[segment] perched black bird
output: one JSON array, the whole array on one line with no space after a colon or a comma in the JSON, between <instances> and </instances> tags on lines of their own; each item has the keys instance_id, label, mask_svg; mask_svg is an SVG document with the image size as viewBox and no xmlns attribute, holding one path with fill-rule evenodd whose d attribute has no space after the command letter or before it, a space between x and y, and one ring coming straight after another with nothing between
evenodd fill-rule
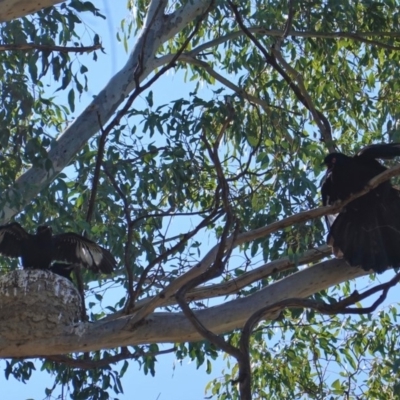
<instances>
[{"instance_id":1,"label":"perched black bird","mask_svg":"<svg viewBox=\"0 0 400 400\"><path fill-rule=\"evenodd\" d=\"M71 274L74 270L76 264L72 264L60 263L56 262L52 264L51 265L49 269L49 270L54 273L58 275L66 278L72 282L73 282Z\"/></svg>"},{"instance_id":2,"label":"perched black bird","mask_svg":"<svg viewBox=\"0 0 400 400\"><path fill-rule=\"evenodd\" d=\"M39 226L35 235L30 234L23 229L20 224L14 222L6 225L0 226L0 253L9 257L21 257L23 268L40 269L49 269L58 274L66 277L70 279L69 275L73 267L71 264L79 264L95 272L111 273L116 264L116 262L112 254L107 250L88 239L75 233L64 233L56 235L52 235L52 229L48 226ZM62 261L69 264L55 263L51 265L52 261Z\"/></svg>"},{"instance_id":3,"label":"perched black bird","mask_svg":"<svg viewBox=\"0 0 400 400\"><path fill-rule=\"evenodd\" d=\"M367 271L371 269L379 273L383 272L388 266L395 267L400 266L400 191L394 188L389 181L385 181L377 187L346 205L334 220L332 225L328 224L329 232L327 238L328 244L332 246L335 257L344 258L351 266L360 266ZM391 159L400 155L400 142L390 144L380 144L368 146L359 151L353 158L340 153L332 153L327 156L324 161L328 169L322 185L322 199L324 205L330 205L339 200L345 200L352 194L361 191L372 178L387 169L375 159Z\"/></svg>"}]
</instances>

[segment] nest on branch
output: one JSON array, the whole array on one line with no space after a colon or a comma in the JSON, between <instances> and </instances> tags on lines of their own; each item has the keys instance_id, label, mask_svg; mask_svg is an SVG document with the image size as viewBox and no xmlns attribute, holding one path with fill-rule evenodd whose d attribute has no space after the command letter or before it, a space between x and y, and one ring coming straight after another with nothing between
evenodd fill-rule
<instances>
[{"instance_id":1,"label":"nest on branch","mask_svg":"<svg viewBox=\"0 0 400 400\"><path fill-rule=\"evenodd\" d=\"M16 270L0 277L0 337L13 340L53 337L59 332L65 331L65 326L72 326L79 321L81 313L81 301L79 293L73 283L66 279L49 271L43 270L26 270Z\"/></svg>"}]
</instances>

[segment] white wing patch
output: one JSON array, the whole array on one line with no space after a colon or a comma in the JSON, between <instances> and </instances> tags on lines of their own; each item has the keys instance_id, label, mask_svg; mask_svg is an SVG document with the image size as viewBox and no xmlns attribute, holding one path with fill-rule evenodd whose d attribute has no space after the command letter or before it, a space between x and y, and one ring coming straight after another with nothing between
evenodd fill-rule
<instances>
[{"instance_id":1,"label":"white wing patch","mask_svg":"<svg viewBox=\"0 0 400 400\"><path fill-rule=\"evenodd\" d=\"M81 260L90 267L94 266L93 265L93 260L90 253L86 247L81 244L83 243L78 243L76 250L76 257Z\"/></svg>"},{"instance_id":2,"label":"white wing patch","mask_svg":"<svg viewBox=\"0 0 400 400\"><path fill-rule=\"evenodd\" d=\"M116 263L112 255L105 249L88 239L76 234L70 233L65 233L53 237L55 241L55 255L54 259L58 260L63 259L64 262L81 264L81 266L88 268L96 272L100 272L111 273Z\"/></svg>"},{"instance_id":3,"label":"white wing patch","mask_svg":"<svg viewBox=\"0 0 400 400\"><path fill-rule=\"evenodd\" d=\"M102 260L103 256L102 252L96 247L98 246L89 247L86 243L78 242L77 241L76 256L76 257L89 266L89 268L96 266L97 267L99 266Z\"/></svg>"},{"instance_id":4,"label":"white wing patch","mask_svg":"<svg viewBox=\"0 0 400 400\"><path fill-rule=\"evenodd\" d=\"M331 227L339 214L331 214L326 216L328 224L329 224L329 227Z\"/></svg>"}]
</instances>

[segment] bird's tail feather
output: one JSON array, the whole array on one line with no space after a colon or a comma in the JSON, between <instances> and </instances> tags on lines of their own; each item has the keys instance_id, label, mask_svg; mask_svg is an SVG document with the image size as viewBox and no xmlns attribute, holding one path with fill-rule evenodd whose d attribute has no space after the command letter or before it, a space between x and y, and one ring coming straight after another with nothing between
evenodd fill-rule
<instances>
[{"instance_id":1,"label":"bird's tail feather","mask_svg":"<svg viewBox=\"0 0 400 400\"><path fill-rule=\"evenodd\" d=\"M328 235L328 243L333 247L333 251L336 256L342 256L351 266L360 266L367 271L371 269L379 273L383 272L387 267L396 267L400 266L400 202L397 198L392 201L378 202L368 205L368 210L354 210L340 213L333 224Z\"/></svg>"}]
</instances>

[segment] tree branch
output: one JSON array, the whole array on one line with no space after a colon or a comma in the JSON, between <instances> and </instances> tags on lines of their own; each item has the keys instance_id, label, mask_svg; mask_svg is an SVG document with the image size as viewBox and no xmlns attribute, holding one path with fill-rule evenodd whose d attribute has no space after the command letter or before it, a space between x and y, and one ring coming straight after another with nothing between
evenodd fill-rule
<instances>
[{"instance_id":1,"label":"tree branch","mask_svg":"<svg viewBox=\"0 0 400 400\"><path fill-rule=\"evenodd\" d=\"M154 357L158 355L166 354L174 352L176 350L176 346L169 349L156 352L150 352L136 351L135 353L131 353L126 347L122 347L120 353L112 356L105 357L99 360L88 360L80 358L73 358L69 356L59 355L51 356L45 358L49 361L57 363L61 363L68 366L73 368L88 369L102 368L114 364L123 360L132 359L137 359L141 357Z\"/></svg>"},{"instance_id":2,"label":"tree branch","mask_svg":"<svg viewBox=\"0 0 400 400\"><path fill-rule=\"evenodd\" d=\"M96 50L100 50L103 46L101 44L97 44L90 46L83 46L79 47L75 46L71 47L65 46L43 45L32 43L23 43L21 44L0 44L0 51L28 51L39 50L49 52L72 53L89 53Z\"/></svg>"},{"instance_id":3,"label":"tree branch","mask_svg":"<svg viewBox=\"0 0 400 400\"><path fill-rule=\"evenodd\" d=\"M234 14L237 22L240 27L258 49L260 50L268 64L272 66L282 77L293 91L298 100L311 112L321 132L322 138L331 153L335 150L333 146L331 129L329 121L320 111L316 110L311 99L306 90L303 81L299 79L299 75L297 71L295 76L298 81L297 85L293 80L293 76L291 77L276 61L275 56L279 56L279 40L277 43L278 46L277 51L272 50L272 57L268 52L261 44L244 24L242 17L236 5L233 4L232 1L228 0L228 3ZM282 61L284 57L280 57L280 61ZM287 62L284 67L288 67ZM290 72L294 72L292 68Z\"/></svg>"},{"instance_id":4,"label":"tree branch","mask_svg":"<svg viewBox=\"0 0 400 400\"><path fill-rule=\"evenodd\" d=\"M146 66L140 77L140 81L144 80L148 75L162 64L155 56L160 46L193 21L196 17L204 15L211 7L211 3L203 0L194 0L186 4L167 16L160 10L156 20L152 19L153 25L146 24L138 38L135 46L126 64L110 81L91 103L52 145L48 153L48 158L51 162L52 168L48 170L35 166L30 168L20 176L9 190L3 192L0 197L3 214L0 224L3 224L20 211L45 187L49 185L56 177L70 162L89 140L98 130L97 122L99 117L104 124L111 118L119 107L136 87L134 73L139 63ZM159 0L151 2L159 6ZM169 25L166 20L174 23ZM145 52L143 47L146 43Z\"/></svg>"},{"instance_id":5,"label":"tree branch","mask_svg":"<svg viewBox=\"0 0 400 400\"><path fill-rule=\"evenodd\" d=\"M9 21L13 19L22 17L29 14L42 10L41 9L53 6L63 1L58 0L45 0L38 2L33 2L30 0L20 0L16 1L10 1L2 2L2 6L0 8L0 22Z\"/></svg>"},{"instance_id":6,"label":"tree branch","mask_svg":"<svg viewBox=\"0 0 400 400\"><path fill-rule=\"evenodd\" d=\"M202 337L183 313L156 312L143 319L139 323L130 315L109 321L81 322L74 326L64 326L58 335L50 335L45 338L29 338L29 340L19 340L17 331L12 340L0 336L0 357L4 358L13 357L41 357L78 352L84 352L117 347L156 343L169 343L200 341ZM368 274L360 268L351 267L341 260L333 259L304 269L269 285L249 296L232 300L204 310L195 311L196 316L208 330L218 335L224 333L243 328L249 316L267 304L273 304L288 298L288 293L292 297L305 298L315 293L345 281ZM272 313L263 317L267 319L274 319L278 315Z\"/></svg>"},{"instance_id":7,"label":"tree branch","mask_svg":"<svg viewBox=\"0 0 400 400\"><path fill-rule=\"evenodd\" d=\"M239 363L239 379L241 396L250 399L251 389L250 346L250 337L255 325L268 314L272 313L278 313L287 308L309 308L317 311L322 314L334 315L341 314L364 314L372 312L384 301L390 288L397 284L400 280L400 272L389 281L372 288L361 294L354 292L346 298L333 304L328 304L321 301L317 301L309 299L299 298L294 298L286 299L276 303L264 307L253 314L246 323L243 329L240 341L240 353L248 357ZM369 297L379 291L383 291L380 296L370 307L364 308L350 308L349 306Z\"/></svg>"}]
</instances>

